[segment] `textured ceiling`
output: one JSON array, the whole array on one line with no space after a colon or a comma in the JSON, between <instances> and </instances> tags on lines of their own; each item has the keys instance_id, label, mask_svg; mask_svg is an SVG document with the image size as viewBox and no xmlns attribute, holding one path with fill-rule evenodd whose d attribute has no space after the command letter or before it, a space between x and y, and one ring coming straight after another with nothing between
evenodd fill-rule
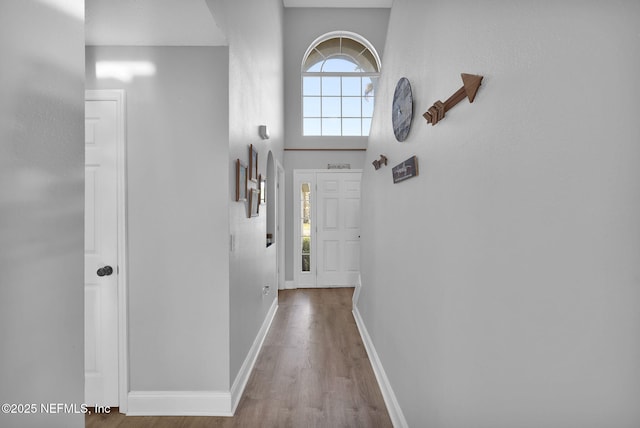
<instances>
[{"instance_id":1,"label":"textured ceiling","mask_svg":"<svg viewBox=\"0 0 640 428\"><path fill-rule=\"evenodd\" d=\"M156 45L179 46L218 46L227 44L226 38L215 22L204 0L85 0L85 32L87 45Z\"/></svg>"}]
</instances>

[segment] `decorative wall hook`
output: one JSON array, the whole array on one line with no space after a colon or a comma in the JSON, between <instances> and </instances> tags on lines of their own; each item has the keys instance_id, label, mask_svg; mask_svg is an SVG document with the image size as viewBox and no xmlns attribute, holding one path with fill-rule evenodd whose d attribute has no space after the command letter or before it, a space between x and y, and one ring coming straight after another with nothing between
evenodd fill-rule
<instances>
[{"instance_id":1,"label":"decorative wall hook","mask_svg":"<svg viewBox=\"0 0 640 428\"><path fill-rule=\"evenodd\" d=\"M386 156L381 154L380 157L380 159L376 160L375 159L372 163L375 169L376 170L377 170L383 165L387 166L387 160L388 160Z\"/></svg>"},{"instance_id":2,"label":"decorative wall hook","mask_svg":"<svg viewBox=\"0 0 640 428\"><path fill-rule=\"evenodd\" d=\"M428 109L423 115L427 122L432 124L432 126L436 124L445 117L445 113L466 97L468 98L471 104L474 100L475 96L483 78L483 76L462 73L463 86L444 102L439 100L435 102L433 106Z\"/></svg>"},{"instance_id":3,"label":"decorative wall hook","mask_svg":"<svg viewBox=\"0 0 640 428\"><path fill-rule=\"evenodd\" d=\"M260 125L259 128L259 136L264 140L269 139L270 137L270 136L267 125Z\"/></svg>"}]
</instances>

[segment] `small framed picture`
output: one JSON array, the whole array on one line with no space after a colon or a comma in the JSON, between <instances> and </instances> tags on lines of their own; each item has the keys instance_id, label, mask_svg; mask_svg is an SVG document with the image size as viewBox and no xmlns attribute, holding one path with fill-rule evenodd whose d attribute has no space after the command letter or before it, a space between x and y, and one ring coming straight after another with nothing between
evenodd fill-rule
<instances>
[{"instance_id":1,"label":"small framed picture","mask_svg":"<svg viewBox=\"0 0 640 428\"><path fill-rule=\"evenodd\" d=\"M248 180L255 182L258 180L258 153L251 143L249 150L249 175Z\"/></svg>"},{"instance_id":2,"label":"small framed picture","mask_svg":"<svg viewBox=\"0 0 640 428\"><path fill-rule=\"evenodd\" d=\"M266 177L259 175L259 179L260 199L260 204L266 204Z\"/></svg>"},{"instance_id":3,"label":"small framed picture","mask_svg":"<svg viewBox=\"0 0 640 428\"><path fill-rule=\"evenodd\" d=\"M249 191L249 217L254 217L259 215L259 192L257 189L251 188Z\"/></svg>"},{"instance_id":4,"label":"small framed picture","mask_svg":"<svg viewBox=\"0 0 640 428\"><path fill-rule=\"evenodd\" d=\"M418 161L416 155L410 158L392 168L393 180L394 183L398 183L410 178L414 177L418 175Z\"/></svg>"},{"instance_id":5,"label":"small framed picture","mask_svg":"<svg viewBox=\"0 0 640 428\"><path fill-rule=\"evenodd\" d=\"M246 201L247 197L247 174L248 170L246 164L242 163L238 158L236 164L236 201Z\"/></svg>"}]
</instances>

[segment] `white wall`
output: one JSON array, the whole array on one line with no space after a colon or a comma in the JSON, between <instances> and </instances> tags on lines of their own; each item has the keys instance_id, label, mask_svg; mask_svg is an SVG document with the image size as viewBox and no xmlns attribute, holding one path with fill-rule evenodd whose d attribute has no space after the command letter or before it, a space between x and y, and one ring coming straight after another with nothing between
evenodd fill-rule
<instances>
[{"instance_id":1,"label":"white wall","mask_svg":"<svg viewBox=\"0 0 640 428\"><path fill-rule=\"evenodd\" d=\"M229 205L229 223L234 242L234 250L230 254L229 266L230 352L230 382L233 384L267 314L277 296L275 291L265 297L262 292L263 286L267 285L276 290L276 245L266 248L266 210L262 210L259 217L247 218L247 202L235 202L235 162L239 157L248 164L250 143L256 147L259 157L259 174L266 175L268 152L272 151L274 158L282 163L284 136L282 21L283 8L281 0L246 0L230 2L219 0L206 0L217 22L226 33L229 44L229 137L228 177L230 181L229 194L224 203ZM258 134L258 125L268 125L270 140L261 140ZM229 246L229 235L225 241Z\"/></svg>"},{"instance_id":2,"label":"white wall","mask_svg":"<svg viewBox=\"0 0 640 428\"><path fill-rule=\"evenodd\" d=\"M0 403L18 404L33 403L37 405L37 414L0 414L0 427L84 427L84 415L71 413L48 415L41 412L40 403L65 403L79 407L84 401L83 259L84 255L84 144L83 133L84 61L83 2L74 0L65 3L78 14L71 15L44 2L17 0L4 0L0 5L0 54L3 63L0 81L0 243L0 396Z\"/></svg>"},{"instance_id":3,"label":"white wall","mask_svg":"<svg viewBox=\"0 0 640 428\"><path fill-rule=\"evenodd\" d=\"M285 119L286 133L285 144L287 148L336 148L365 149L367 144L367 137L302 137L301 100L301 67L304 55L311 43L320 36L332 31L348 31L357 33L366 38L375 48L382 59L390 9L313 8L286 8L284 15L284 65L286 112ZM352 168L363 168L364 153L347 151L322 152L286 151L284 164L286 177L286 254L285 279L293 281L293 215L292 182L294 169L325 169L329 163L350 163Z\"/></svg>"},{"instance_id":4,"label":"white wall","mask_svg":"<svg viewBox=\"0 0 640 428\"><path fill-rule=\"evenodd\" d=\"M132 391L229 391L229 307L228 218L227 201L229 197L228 158L228 49L224 47L87 47L87 89L123 88L126 92L128 207L130 387ZM129 83L111 79L96 79L95 64L99 61L149 61L157 70L153 76L137 76Z\"/></svg>"},{"instance_id":5,"label":"white wall","mask_svg":"<svg viewBox=\"0 0 640 428\"><path fill-rule=\"evenodd\" d=\"M362 286L359 309L410 426L511 428L640 427L640 374L638 357L640 353L640 133L638 100L640 67L639 2L424 1L395 0L391 15L374 120L365 166L381 153L389 155L389 166L378 171L365 167L363 181ZM415 100L415 123L405 144L395 142L389 121L395 84L402 75L411 79ZM427 125L421 115L436 99L444 100L461 86L460 72L485 75L474 104L462 101L436 126ZM413 155L419 158L420 176L394 186L390 168Z\"/></svg>"}]
</instances>

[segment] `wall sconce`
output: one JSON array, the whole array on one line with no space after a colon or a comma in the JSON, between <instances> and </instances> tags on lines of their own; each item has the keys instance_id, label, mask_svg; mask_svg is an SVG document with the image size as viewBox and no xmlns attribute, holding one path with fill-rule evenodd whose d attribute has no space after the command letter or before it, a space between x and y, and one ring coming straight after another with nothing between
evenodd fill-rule
<instances>
[{"instance_id":1,"label":"wall sconce","mask_svg":"<svg viewBox=\"0 0 640 428\"><path fill-rule=\"evenodd\" d=\"M264 140L269 139L270 137L268 130L266 125L260 125L259 128L259 136Z\"/></svg>"},{"instance_id":2,"label":"wall sconce","mask_svg":"<svg viewBox=\"0 0 640 428\"><path fill-rule=\"evenodd\" d=\"M376 170L377 170L383 165L387 166L387 157L384 155L380 155L380 159L376 160L375 159L372 163L375 169Z\"/></svg>"}]
</instances>

